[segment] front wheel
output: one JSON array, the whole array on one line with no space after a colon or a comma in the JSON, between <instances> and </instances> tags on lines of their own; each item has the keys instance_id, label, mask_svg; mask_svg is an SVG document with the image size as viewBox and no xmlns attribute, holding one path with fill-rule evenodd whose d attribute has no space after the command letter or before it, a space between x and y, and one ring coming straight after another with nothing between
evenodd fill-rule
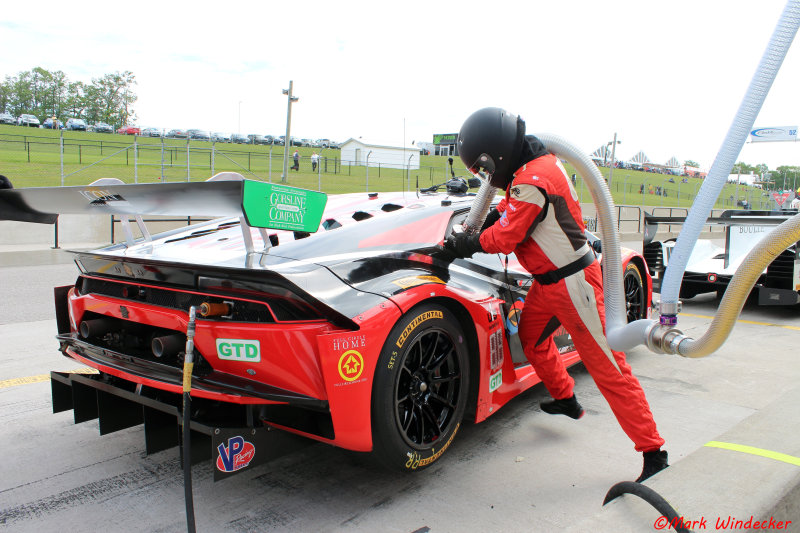
<instances>
[{"instance_id":1,"label":"front wheel","mask_svg":"<svg viewBox=\"0 0 800 533\"><path fill-rule=\"evenodd\" d=\"M460 425L467 401L469 376L469 362L466 339L460 326L447 309L434 305L425 305L414 309L402 317L392 330L382 350L376 370L372 396L373 453L377 459L392 469L410 471L426 467L438 460L450 445Z\"/></svg>"}]
</instances>

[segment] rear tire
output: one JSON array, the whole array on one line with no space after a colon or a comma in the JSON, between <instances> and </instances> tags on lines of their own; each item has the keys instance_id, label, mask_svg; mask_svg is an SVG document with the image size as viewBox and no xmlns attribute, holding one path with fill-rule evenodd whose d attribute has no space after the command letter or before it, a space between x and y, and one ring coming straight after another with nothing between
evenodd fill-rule
<instances>
[{"instance_id":1,"label":"rear tire","mask_svg":"<svg viewBox=\"0 0 800 533\"><path fill-rule=\"evenodd\" d=\"M625 296L627 322L629 323L635 320L646 318L647 312L647 301L645 288L642 276L637 265L631 262L626 265L624 272L623 281Z\"/></svg>"},{"instance_id":2,"label":"rear tire","mask_svg":"<svg viewBox=\"0 0 800 533\"><path fill-rule=\"evenodd\" d=\"M410 311L395 324L381 352L376 370L372 394L372 414L373 454L380 462L394 470L410 471L425 468L440 458L450 445L460 426L468 398L469 364L466 338L459 324L446 308L435 305L422 305Z\"/></svg>"}]
</instances>

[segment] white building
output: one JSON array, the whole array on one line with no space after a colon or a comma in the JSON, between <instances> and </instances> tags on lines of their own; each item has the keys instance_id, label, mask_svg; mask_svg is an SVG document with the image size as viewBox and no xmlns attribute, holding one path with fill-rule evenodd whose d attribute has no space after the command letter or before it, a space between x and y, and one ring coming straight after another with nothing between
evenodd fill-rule
<instances>
[{"instance_id":1,"label":"white building","mask_svg":"<svg viewBox=\"0 0 800 533\"><path fill-rule=\"evenodd\" d=\"M342 165L366 166L375 167L380 166L384 168L415 169L420 169L420 149L413 147L396 147L369 143L358 139L351 138L341 144L341 159Z\"/></svg>"}]
</instances>

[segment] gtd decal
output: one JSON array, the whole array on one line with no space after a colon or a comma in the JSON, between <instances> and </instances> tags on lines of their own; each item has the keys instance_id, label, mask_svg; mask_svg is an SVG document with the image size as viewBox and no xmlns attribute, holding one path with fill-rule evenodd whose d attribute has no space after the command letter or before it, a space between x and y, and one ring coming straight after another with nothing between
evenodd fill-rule
<instances>
[{"instance_id":1,"label":"gtd decal","mask_svg":"<svg viewBox=\"0 0 800 533\"><path fill-rule=\"evenodd\" d=\"M489 385L489 393L493 392L499 388L502 384L502 369L496 373L490 376Z\"/></svg>"},{"instance_id":2,"label":"gtd decal","mask_svg":"<svg viewBox=\"0 0 800 533\"><path fill-rule=\"evenodd\" d=\"M339 360L338 367L339 374L345 381L352 382L359 378L363 370L363 358L359 352L355 350L348 350L342 354Z\"/></svg>"},{"instance_id":3,"label":"gtd decal","mask_svg":"<svg viewBox=\"0 0 800 533\"><path fill-rule=\"evenodd\" d=\"M216 463L216 467L221 471L230 473L248 466L255 456L255 448L253 444L245 440L241 435L228 439L228 447L221 443L217 448L219 454Z\"/></svg>"},{"instance_id":4,"label":"gtd decal","mask_svg":"<svg viewBox=\"0 0 800 533\"><path fill-rule=\"evenodd\" d=\"M260 362L260 343L258 340L226 339L218 338L216 341L217 355L219 359L249 362Z\"/></svg>"},{"instance_id":5,"label":"gtd decal","mask_svg":"<svg viewBox=\"0 0 800 533\"><path fill-rule=\"evenodd\" d=\"M396 343L399 349L401 348L406 340L413 330L423 322L432 319L443 319L443 313L439 311L428 311L417 316L404 330Z\"/></svg>"}]
</instances>

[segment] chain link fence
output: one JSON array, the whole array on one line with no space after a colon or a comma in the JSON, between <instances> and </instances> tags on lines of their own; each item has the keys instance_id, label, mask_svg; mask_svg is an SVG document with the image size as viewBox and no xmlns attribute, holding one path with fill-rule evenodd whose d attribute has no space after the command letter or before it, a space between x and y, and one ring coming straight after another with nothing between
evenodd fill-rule
<instances>
[{"instance_id":1,"label":"chain link fence","mask_svg":"<svg viewBox=\"0 0 800 533\"><path fill-rule=\"evenodd\" d=\"M294 186L333 194L357 191L375 192L405 190L410 191L447 181L451 176L445 157L423 156L420 168L390 168L375 162L368 165L353 161L342 160L337 149L300 147L299 169L288 171L288 176L282 177L284 147L279 145L247 145L152 137L92 134L80 139L57 131L28 135L0 134L0 158L3 162L2 173L10 177L17 187L68 185L84 185L101 178L117 178L126 183L148 183L205 180L219 172L237 172L250 179L272 182L284 182ZM702 179L649 173L642 181L641 175L617 171L609 185L616 202L622 205L646 207L684 207L693 201L702 183ZM720 209L744 208L769 210L775 206L770 193L761 189L727 184L714 207ZM582 178L573 174L573 182L583 204L593 200ZM318 165L312 165L311 153L318 153Z\"/></svg>"},{"instance_id":2,"label":"chain link fence","mask_svg":"<svg viewBox=\"0 0 800 533\"><path fill-rule=\"evenodd\" d=\"M203 181L220 172L237 172L250 179L274 182L282 182L284 147L279 145L245 145L203 142L183 139L151 138L136 136L109 135L109 140L80 140L72 138L0 134L0 155L5 167L3 171L19 187L69 185L84 185L101 178L117 178L126 183L144 183L190 181ZM354 161L341 160L339 150L328 148L318 149L300 148L301 152L298 170L289 170L285 180L289 185L331 193L352 192L356 190L376 191L409 190L444 182L449 177L449 170L444 164L417 168L390 168L375 162L368 166ZM312 165L312 153L318 153L318 164ZM15 176L26 176L18 181Z\"/></svg>"}]
</instances>

